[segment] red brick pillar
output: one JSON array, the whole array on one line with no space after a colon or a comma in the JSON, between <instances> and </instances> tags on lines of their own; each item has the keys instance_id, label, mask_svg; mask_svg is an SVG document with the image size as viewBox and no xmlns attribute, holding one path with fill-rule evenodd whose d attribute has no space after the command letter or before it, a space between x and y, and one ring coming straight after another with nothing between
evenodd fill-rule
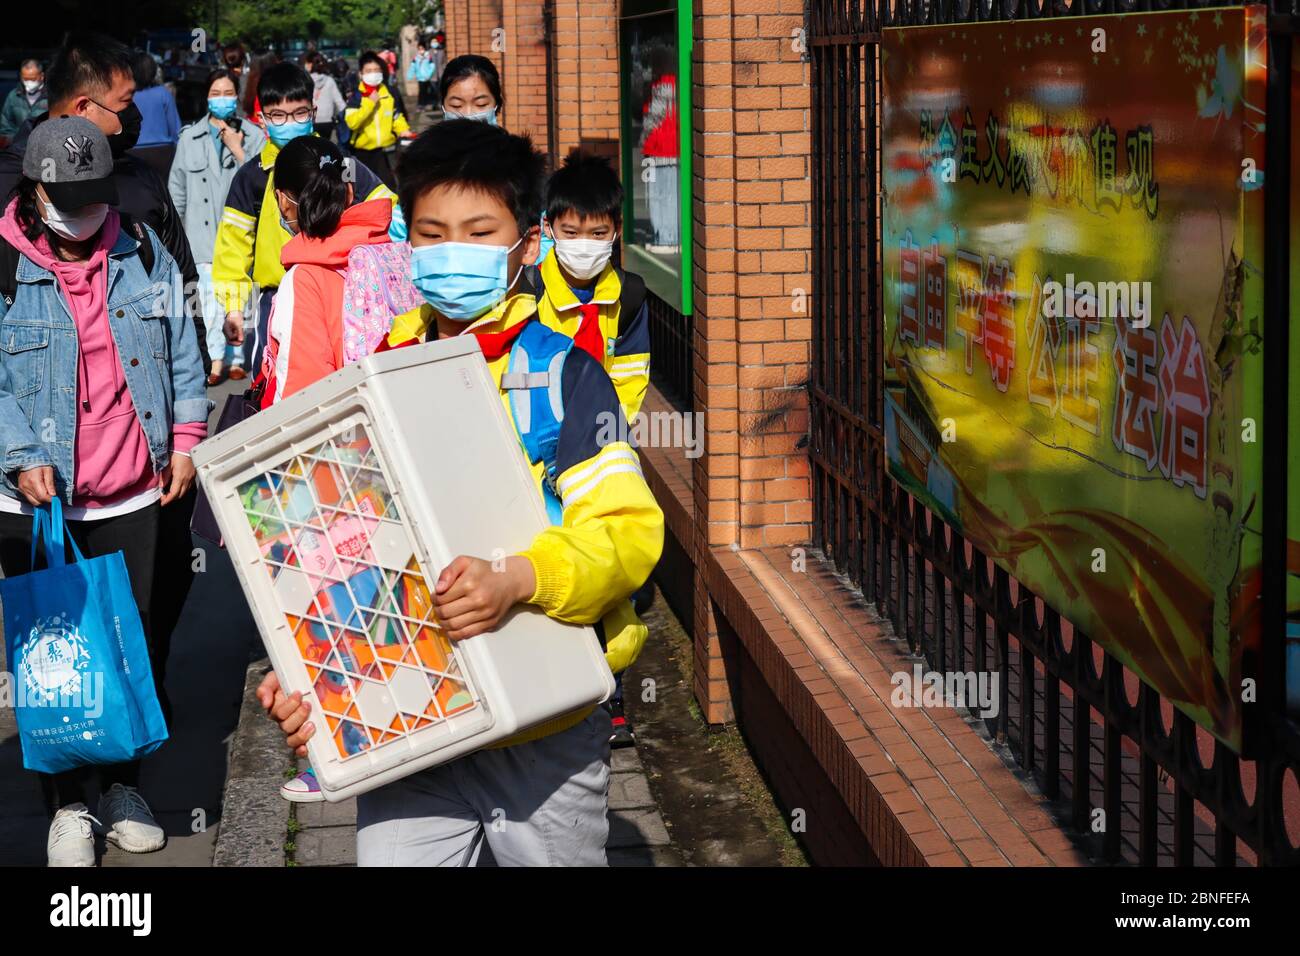
<instances>
[{"instance_id":1,"label":"red brick pillar","mask_svg":"<svg viewBox=\"0 0 1300 956\"><path fill-rule=\"evenodd\" d=\"M555 0L555 26L552 53L554 65L554 99L558 127L557 158L561 160L585 141L617 144L620 135L619 104L620 86L617 0Z\"/></svg>"},{"instance_id":2,"label":"red brick pillar","mask_svg":"<svg viewBox=\"0 0 1300 956\"><path fill-rule=\"evenodd\" d=\"M786 545L807 540L810 515L807 451L797 446L808 430L806 391L811 330L807 300L811 253L809 75L801 53L802 0L696 0L693 95L695 346L695 402L705 417L706 451L694 464L697 568L704 548ZM710 598L697 570L695 692L709 722L731 719L725 669Z\"/></svg>"},{"instance_id":3,"label":"red brick pillar","mask_svg":"<svg viewBox=\"0 0 1300 956\"><path fill-rule=\"evenodd\" d=\"M504 31L500 63L506 107L502 120L511 132L529 134L535 146L543 151L548 151L548 128L546 52L544 14L542 0L502 0L502 24Z\"/></svg>"}]
</instances>

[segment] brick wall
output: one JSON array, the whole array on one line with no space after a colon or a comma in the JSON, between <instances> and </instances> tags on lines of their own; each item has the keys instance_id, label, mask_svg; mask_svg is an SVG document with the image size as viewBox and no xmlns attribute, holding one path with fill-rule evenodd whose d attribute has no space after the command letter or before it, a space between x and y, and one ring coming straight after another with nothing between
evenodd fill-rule
<instances>
[{"instance_id":1,"label":"brick wall","mask_svg":"<svg viewBox=\"0 0 1300 956\"><path fill-rule=\"evenodd\" d=\"M505 107L501 118L504 125L513 132L529 134L539 150L548 151L547 57L543 5L539 0L502 0L503 51L497 66L502 72Z\"/></svg>"},{"instance_id":2,"label":"brick wall","mask_svg":"<svg viewBox=\"0 0 1300 956\"><path fill-rule=\"evenodd\" d=\"M558 131L556 155L560 160L579 145L610 144L616 158L620 127L619 118L620 82L618 36L619 0L555 0L554 93Z\"/></svg>"},{"instance_id":3,"label":"brick wall","mask_svg":"<svg viewBox=\"0 0 1300 956\"><path fill-rule=\"evenodd\" d=\"M808 69L791 38L803 25L801 0L697 0L692 74L693 104L696 408L705 412L706 453L695 461L696 547L785 545L808 541L811 506L807 452L798 445L809 431L806 391L811 329L804 292L810 288L811 222L809 177L810 131ZM697 694L710 721L731 717L714 613L697 580L696 620Z\"/></svg>"}]
</instances>

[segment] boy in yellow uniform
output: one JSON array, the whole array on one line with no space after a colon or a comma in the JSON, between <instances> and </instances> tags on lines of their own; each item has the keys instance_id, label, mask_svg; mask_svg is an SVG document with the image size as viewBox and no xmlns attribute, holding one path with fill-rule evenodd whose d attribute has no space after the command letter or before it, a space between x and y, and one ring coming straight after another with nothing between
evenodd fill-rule
<instances>
[{"instance_id":1,"label":"boy in yellow uniform","mask_svg":"<svg viewBox=\"0 0 1300 956\"><path fill-rule=\"evenodd\" d=\"M542 158L527 139L481 123L454 119L424 132L403 158L401 199L412 243L412 279L429 303L396 319L385 345L390 348L460 334L476 334L553 522L524 552L508 557L498 570L483 556L457 556L438 577L433 597L448 637L462 641L491 630L517 603L533 604L556 619L594 625L603 635L610 668L620 671L636 657L647 636L627 597L649 575L663 548L663 516L642 476L636 453L625 441L607 441L601 421L622 416L618 396L599 363L535 320L535 299L518 285L524 265L537 257ZM362 865L475 865L484 840L502 865L603 865L609 771L609 720L598 706L561 717L495 746L407 777L358 797L358 863ZM315 729L299 694L285 697L273 675L267 675L258 696L300 755ZM538 411L558 404L564 414L551 418L552 432L539 429ZM536 372L530 362L542 360L548 372ZM521 401L533 411L531 417L519 414Z\"/></svg>"},{"instance_id":2,"label":"boy in yellow uniform","mask_svg":"<svg viewBox=\"0 0 1300 956\"><path fill-rule=\"evenodd\" d=\"M297 65L285 62L269 67L259 78L258 95L268 137L257 161L242 165L231 182L214 245L213 284L218 307L225 311L228 335L234 342L243 342L244 310L255 284L260 289L256 334L247 353L245 367L256 373L261 366L261 353L266 341L266 325L272 298L285 274L280 252L294 235L284 222L297 220L292 201L276 191L272 169L281 149L297 136L314 135L313 83L309 75ZM353 162L354 204L385 196L395 203L398 196L365 167Z\"/></svg>"},{"instance_id":3,"label":"boy in yellow uniform","mask_svg":"<svg viewBox=\"0 0 1300 956\"><path fill-rule=\"evenodd\" d=\"M538 312L543 324L574 339L576 345L601 362L615 386L626 421L633 425L649 386L650 346L645 286L639 275L614 268L610 260L621 226L623 191L618 177L605 159L574 152L548 180L544 228L553 240L553 253L544 257L532 279L539 295ZM616 691L606 706L612 721L611 745L618 747L632 746L636 740L623 708L622 673L615 669ZM653 601L653 584L647 581L632 597L637 608L644 611Z\"/></svg>"},{"instance_id":4,"label":"boy in yellow uniform","mask_svg":"<svg viewBox=\"0 0 1300 956\"><path fill-rule=\"evenodd\" d=\"M543 324L574 339L576 345L600 361L613 382L629 425L639 412L649 384L650 344L644 282L636 274L617 269L611 263L612 250L620 232L623 191L617 176L604 158L573 153L551 177L547 187L545 227L555 249L538 266L538 312Z\"/></svg>"},{"instance_id":5,"label":"boy in yellow uniform","mask_svg":"<svg viewBox=\"0 0 1300 956\"><path fill-rule=\"evenodd\" d=\"M349 146L356 158L393 190L397 185L390 158L399 137L408 138L413 135L400 97L394 95L388 84L388 67L378 53L366 52L359 58L358 87L349 93L343 118L350 131Z\"/></svg>"}]
</instances>

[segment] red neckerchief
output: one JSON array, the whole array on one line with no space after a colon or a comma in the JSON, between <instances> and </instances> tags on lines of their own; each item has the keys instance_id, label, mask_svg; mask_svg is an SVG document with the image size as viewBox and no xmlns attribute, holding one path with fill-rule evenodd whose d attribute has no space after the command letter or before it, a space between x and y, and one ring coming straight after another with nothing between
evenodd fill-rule
<instances>
[{"instance_id":1,"label":"red neckerchief","mask_svg":"<svg viewBox=\"0 0 1300 956\"><path fill-rule=\"evenodd\" d=\"M492 333L472 333L478 342L486 360L490 361L499 358L509 352L514 342L530 320L519 323L503 331ZM421 340L413 338L395 345L390 344L386 336L375 349L376 353L411 345L420 344ZM425 341L437 340L436 324L431 324L429 331L433 333L431 339L427 331Z\"/></svg>"},{"instance_id":2,"label":"red neckerchief","mask_svg":"<svg viewBox=\"0 0 1300 956\"><path fill-rule=\"evenodd\" d=\"M604 343L599 321L599 305L595 303L586 303L578 306L582 318L578 329L574 337L575 345L592 356L599 363L603 364L604 354Z\"/></svg>"},{"instance_id":3,"label":"red neckerchief","mask_svg":"<svg viewBox=\"0 0 1300 956\"><path fill-rule=\"evenodd\" d=\"M489 362L502 356L509 352L514 342L530 320L519 323L503 331L494 333L473 333L477 339L485 359Z\"/></svg>"}]
</instances>

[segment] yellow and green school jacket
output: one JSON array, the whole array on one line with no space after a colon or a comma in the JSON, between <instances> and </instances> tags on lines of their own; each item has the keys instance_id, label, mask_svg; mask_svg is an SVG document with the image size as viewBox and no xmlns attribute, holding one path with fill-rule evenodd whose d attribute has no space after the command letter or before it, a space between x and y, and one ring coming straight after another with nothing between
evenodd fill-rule
<instances>
[{"instance_id":1,"label":"yellow and green school jacket","mask_svg":"<svg viewBox=\"0 0 1300 956\"><path fill-rule=\"evenodd\" d=\"M566 281L553 251L538 267L542 287L538 304L538 316L548 328L563 333L585 347L588 338L580 333L589 315L598 322L600 360L615 388L627 422L631 424L640 409L649 385L650 345L647 304L643 299L635 315L623 316L621 303L622 283L618 271L609 263L597 277L590 302L583 304Z\"/></svg>"},{"instance_id":2,"label":"yellow and green school jacket","mask_svg":"<svg viewBox=\"0 0 1300 956\"><path fill-rule=\"evenodd\" d=\"M278 204L275 199L273 169L280 147L268 140L259 155L259 161L246 163L237 172L228 191L215 242L213 266L213 285L218 306L226 313L247 310L253 282L263 289L278 288L286 271L281 262L281 250L293 236L281 224ZM354 204L383 196L396 205L397 196L363 164L353 161L354 184Z\"/></svg>"},{"instance_id":3,"label":"yellow and green school jacket","mask_svg":"<svg viewBox=\"0 0 1300 956\"><path fill-rule=\"evenodd\" d=\"M402 104L393 97L387 85L379 86L379 99L375 101L366 96L359 85L348 97L343 119L352 132L350 146L356 150L385 149L395 145L397 136L408 131L410 127Z\"/></svg>"},{"instance_id":4,"label":"yellow and green school jacket","mask_svg":"<svg viewBox=\"0 0 1300 956\"><path fill-rule=\"evenodd\" d=\"M625 441L608 441L609 434L626 434L602 427L601 422L619 414L619 400L607 375L596 361L576 347L567 354L562 375L564 414L558 445L556 487L563 504L563 521L540 532L523 555L532 563L538 584L530 602L552 617L566 622L600 626L604 632L607 663L616 674L634 662L646 640L647 629L634 612L629 596L649 577L661 554L664 538L664 516L644 479L637 453ZM532 295L520 294L509 297L466 329L464 334L495 335L536 319L536 301ZM396 347L436 337L436 315L431 306L425 305L395 318L385 346ZM587 708L552 720L509 739L498 746L507 746L544 737L576 725L592 711ZM498 357L488 359L488 367L499 388L511 356L508 348ZM541 496L544 463L529 464ZM515 421L507 393L502 389L501 398L511 422Z\"/></svg>"}]
</instances>

